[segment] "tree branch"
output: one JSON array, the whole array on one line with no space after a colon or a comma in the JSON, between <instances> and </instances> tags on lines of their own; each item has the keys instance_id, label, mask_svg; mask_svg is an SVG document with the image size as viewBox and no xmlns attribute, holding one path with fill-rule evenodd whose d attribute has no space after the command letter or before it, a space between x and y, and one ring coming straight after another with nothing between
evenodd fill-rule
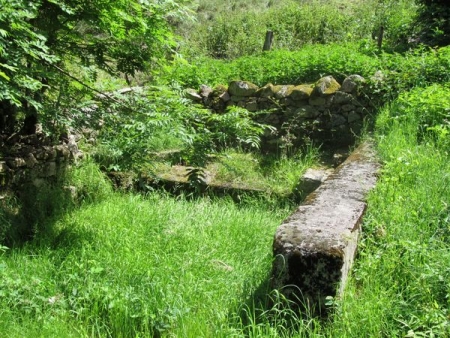
<instances>
[{"instance_id":1,"label":"tree branch","mask_svg":"<svg viewBox=\"0 0 450 338\"><path fill-rule=\"evenodd\" d=\"M92 87L80 80L61 68L53 64L47 63L50 66L56 69L61 73L70 78L81 84L81 85L94 92L98 94L98 97L103 99L104 98L108 99L114 102L119 104L123 104L124 103L120 101L111 96Z\"/></svg>"}]
</instances>

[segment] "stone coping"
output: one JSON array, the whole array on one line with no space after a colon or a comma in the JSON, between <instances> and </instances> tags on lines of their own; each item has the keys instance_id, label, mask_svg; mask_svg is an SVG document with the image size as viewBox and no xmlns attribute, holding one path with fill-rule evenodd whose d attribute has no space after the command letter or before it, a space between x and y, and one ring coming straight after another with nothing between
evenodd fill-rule
<instances>
[{"instance_id":1,"label":"stone coping","mask_svg":"<svg viewBox=\"0 0 450 338\"><path fill-rule=\"evenodd\" d=\"M272 286L291 298L309 306L322 313L325 309L326 297L339 295L343 292L346 280L351 268L356 251L358 238L361 230L361 220L366 208L365 198L370 189L374 187L379 164L370 143L365 141L353 152L317 190L307 196L303 204L277 229L273 244L273 250L275 258L273 265Z\"/></svg>"}]
</instances>

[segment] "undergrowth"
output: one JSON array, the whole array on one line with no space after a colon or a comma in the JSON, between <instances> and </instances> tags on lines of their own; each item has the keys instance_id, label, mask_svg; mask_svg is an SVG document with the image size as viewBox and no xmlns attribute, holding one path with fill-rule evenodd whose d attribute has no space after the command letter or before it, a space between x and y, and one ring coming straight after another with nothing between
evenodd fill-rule
<instances>
[{"instance_id":1,"label":"undergrowth","mask_svg":"<svg viewBox=\"0 0 450 338\"><path fill-rule=\"evenodd\" d=\"M363 228L363 236L354 273L343 300L336 309L336 319L330 330L333 335L341 337L381 336L426 337L445 337L450 335L449 307L450 291L450 257L448 248L450 235L450 186L449 143L442 141L442 134L449 131L449 120L447 85L434 85L426 88L419 88L404 94L383 109L377 121L377 136L379 153L384 164L379 181L368 201L368 209Z\"/></svg>"}]
</instances>

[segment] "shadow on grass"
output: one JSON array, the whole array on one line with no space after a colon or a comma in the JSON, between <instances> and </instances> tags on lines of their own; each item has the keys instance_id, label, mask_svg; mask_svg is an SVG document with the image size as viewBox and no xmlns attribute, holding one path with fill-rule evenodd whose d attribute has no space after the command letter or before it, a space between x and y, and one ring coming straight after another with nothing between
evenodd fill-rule
<instances>
[{"instance_id":1,"label":"shadow on grass","mask_svg":"<svg viewBox=\"0 0 450 338\"><path fill-rule=\"evenodd\" d=\"M253 337L276 332L278 336L282 337L299 336L309 336L317 333L327 320L329 322L329 316L323 315L315 309L314 304L309 304L297 296L291 297L284 294L282 290L277 290L272 287L272 275L268 273L266 277L258 287L251 295L239 308L236 315L239 322L239 325L245 335ZM298 294L301 294L300 289Z\"/></svg>"},{"instance_id":2,"label":"shadow on grass","mask_svg":"<svg viewBox=\"0 0 450 338\"><path fill-rule=\"evenodd\" d=\"M0 244L10 247L18 247L31 240L44 237L57 239L57 237L68 244L74 244L76 235L73 231L67 229L58 234L55 231L55 224L63 216L86 203L93 203L113 192L109 183L94 163L86 162L79 166L62 171L57 178L35 181L41 183L36 185L30 182L15 186L0 202Z\"/></svg>"},{"instance_id":3,"label":"shadow on grass","mask_svg":"<svg viewBox=\"0 0 450 338\"><path fill-rule=\"evenodd\" d=\"M59 181L47 182L41 186L36 186L30 183L24 184L7 195L0 203L0 218L2 222L1 228L2 236L0 239L6 246L19 246L28 241L33 239L37 233L47 232L51 229L53 222L52 220L56 219L66 212L74 208L75 204L71 191L63 185L63 181Z\"/></svg>"}]
</instances>

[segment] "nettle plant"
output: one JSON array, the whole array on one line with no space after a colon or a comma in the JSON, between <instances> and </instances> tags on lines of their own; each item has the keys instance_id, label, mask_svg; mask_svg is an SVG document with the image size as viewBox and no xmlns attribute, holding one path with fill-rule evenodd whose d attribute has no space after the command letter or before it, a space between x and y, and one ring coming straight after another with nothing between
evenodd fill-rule
<instances>
[{"instance_id":1,"label":"nettle plant","mask_svg":"<svg viewBox=\"0 0 450 338\"><path fill-rule=\"evenodd\" d=\"M444 150L450 150L450 144L448 136L450 132L450 99L447 94L450 86L447 82L447 84L433 84L427 87L418 87L408 92L402 93L391 105L391 109L383 113L378 120L377 123L380 130L388 130L396 123L409 123L414 126L415 130L411 130L412 135L416 136L418 141L423 142L431 141Z\"/></svg>"}]
</instances>

